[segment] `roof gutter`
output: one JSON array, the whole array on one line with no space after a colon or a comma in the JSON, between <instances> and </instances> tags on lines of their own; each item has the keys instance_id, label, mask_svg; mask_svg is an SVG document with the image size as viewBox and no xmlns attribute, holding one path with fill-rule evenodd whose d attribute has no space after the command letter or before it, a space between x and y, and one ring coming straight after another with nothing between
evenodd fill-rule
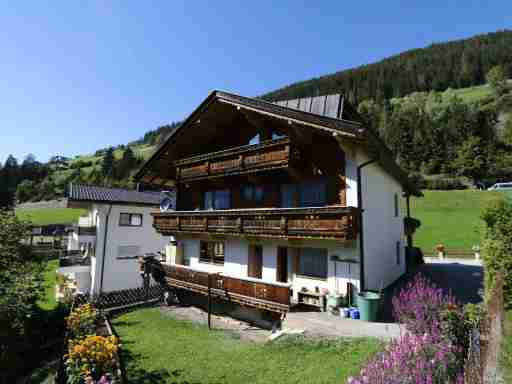
<instances>
[{"instance_id":1,"label":"roof gutter","mask_svg":"<svg viewBox=\"0 0 512 384\"><path fill-rule=\"evenodd\" d=\"M105 219L105 226L103 240L102 260L100 276L100 281L99 294L101 295L103 291L104 272L106 253L107 236L108 232L109 217L112 209L112 205L111 204L108 206L108 210Z\"/></svg>"},{"instance_id":2,"label":"roof gutter","mask_svg":"<svg viewBox=\"0 0 512 384\"><path fill-rule=\"evenodd\" d=\"M359 236L360 244L360 289L359 287L360 292L365 291L365 283L364 246L364 237L363 214L362 187L362 169L367 166L377 162L378 159L374 158L376 159L371 159L361 164L357 168L357 191L359 214L359 220L360 232Z\"/></svg>"}]
</instances>

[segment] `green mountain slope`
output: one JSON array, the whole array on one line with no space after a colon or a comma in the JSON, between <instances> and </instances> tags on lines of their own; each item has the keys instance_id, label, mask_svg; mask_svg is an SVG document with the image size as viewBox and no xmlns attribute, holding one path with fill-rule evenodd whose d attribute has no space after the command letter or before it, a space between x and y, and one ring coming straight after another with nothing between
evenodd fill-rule
<instances>
[{"instance_id":1,"label":"green mountain slope","mask_svg":"<svg viewBox=\"0 0 512 384\"><path fill-rule=\"evenodd\" d=\"M264 100L283 100L309 96L337 93L344 93L353 104L369 98L380 100L403 96L413 92L434 90L443 91L448 88L462 88L485 83L485 76L491 68L497 65L503 65L506 69L508 77L512 77L512 31L506 30L493 33L478 35L467 39L431 45L425 48L410 50L374 63L308 80L295 83L263 95Z\"/></svg>"}]
</instances>

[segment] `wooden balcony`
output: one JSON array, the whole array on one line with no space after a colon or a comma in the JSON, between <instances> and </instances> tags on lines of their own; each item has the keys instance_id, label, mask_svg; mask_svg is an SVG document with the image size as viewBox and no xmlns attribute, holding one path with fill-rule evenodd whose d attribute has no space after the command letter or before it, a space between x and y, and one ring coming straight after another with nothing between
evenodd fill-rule
<instances>
[{"instance_id":1,"label":"wooden balcony","mask_svg":"<svg viewBox=\"0 0 512 384\"><path fill-rule=\"evenodd\" d=\"M291 156L290 143L289 138L268 141L258 144L239 147L178 160L174 162L178 180L182 182L240 174L286 168L290 165Z\"/></svg>"},{"instance_id":2,"label":"wooden balcony","mask_svg":"<svg viewBox=\"0 0 512 384\"><path fill-rule=\"evenodd\" d=\"M215 297L240 304L258 308L274 312L284 313L288 311L290 307L290 285L281 283L268 283L249 278L243 279L201 271L187 267L172 265L160 264L151 267L159 269L164 273L165 282L170 286L195 292L201 294L206 295L210 294Z\"/></svg>"},{"instance_id":3,"label":"wooden balcony","mask_svg":"<svg viewBox=\"0 0 512 384\"><path fill-rule=\"evenodd\" d=\"M331 239L345 241L356 240L359 229L358 221L359 209L352 207L329 206L314 208L275 208L253 209L241 209L198 211L153 212L154 221L153 225L158 232L164 235L187 234L223 234L233 236L268 238L303 239Z\"/></svg>"}]
</instances>

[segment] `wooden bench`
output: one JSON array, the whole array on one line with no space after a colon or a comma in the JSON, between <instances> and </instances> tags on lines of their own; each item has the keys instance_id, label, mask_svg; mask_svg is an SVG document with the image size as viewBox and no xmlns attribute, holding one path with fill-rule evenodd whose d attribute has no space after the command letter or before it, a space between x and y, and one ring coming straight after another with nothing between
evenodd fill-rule
<instances>
[{"instance_id":1,"label":"wooden bench","mask_svg":"<svg viewBox=\"0 0 512 384\"><path fill-rule=\"evenodd\" d=\"M309 291L299 291L297 298L299 304L303 304L320 308L321 311L324 312L326 311L326 296L325 294Z\"/></svg>"}]
</instances>

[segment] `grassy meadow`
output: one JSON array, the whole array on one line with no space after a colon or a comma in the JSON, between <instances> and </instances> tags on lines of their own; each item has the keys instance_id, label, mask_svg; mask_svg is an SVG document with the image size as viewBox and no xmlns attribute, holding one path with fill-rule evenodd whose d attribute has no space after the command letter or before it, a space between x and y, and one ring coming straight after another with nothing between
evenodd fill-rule
<instances>
[{"instance_id":1,"label":"grassy meadow","mask_svg":"<svg viewBox=\"0 0 512 384\"><path fill-rule=\"evenodd\" d=\"M382 348L381 343L375 339L364 338L344 339L333 341L307 341L301 338L285 339L267 344L261 344L241 341L234 334L223 331L209 331L207 327L176 319L153 308L128 313L114 319L113 326L121 339L123 360L131 382L144 383L268 383L345 383L349 376L356 375L362 366L371 356Z\"/></svg>"},{"instance_id":2,"label":"grassy meadow","mask_svg":"<svg viewBox=\"0 0 512 384\"><path fill-rule=\"evenodd\" d=\"M474 190L462 190L458 191L424 191L424 197L411 199L411 215L421 220L422 224L414 236L415 245L421 247L426 255L431 254L435 245L442 243L447 247L447 252L454 250L470 250L473 245L480 243L481 226L480 211L486 203L504 192L479 191Z\"/></svg>"},{"instance_id":3,"label":"grassy meadow","mask_svg":"<svg viewBox=\"0 0 512 384\"><path fill-rule=\"evenodd\" d=\"M30 209L17 209L16 214L18 218L31 221L35 225L64 224L69 224L78 222L79 217L86 214L86 210L82 209L66 208L46 208Z\"/></svg>"}]
</instances>

